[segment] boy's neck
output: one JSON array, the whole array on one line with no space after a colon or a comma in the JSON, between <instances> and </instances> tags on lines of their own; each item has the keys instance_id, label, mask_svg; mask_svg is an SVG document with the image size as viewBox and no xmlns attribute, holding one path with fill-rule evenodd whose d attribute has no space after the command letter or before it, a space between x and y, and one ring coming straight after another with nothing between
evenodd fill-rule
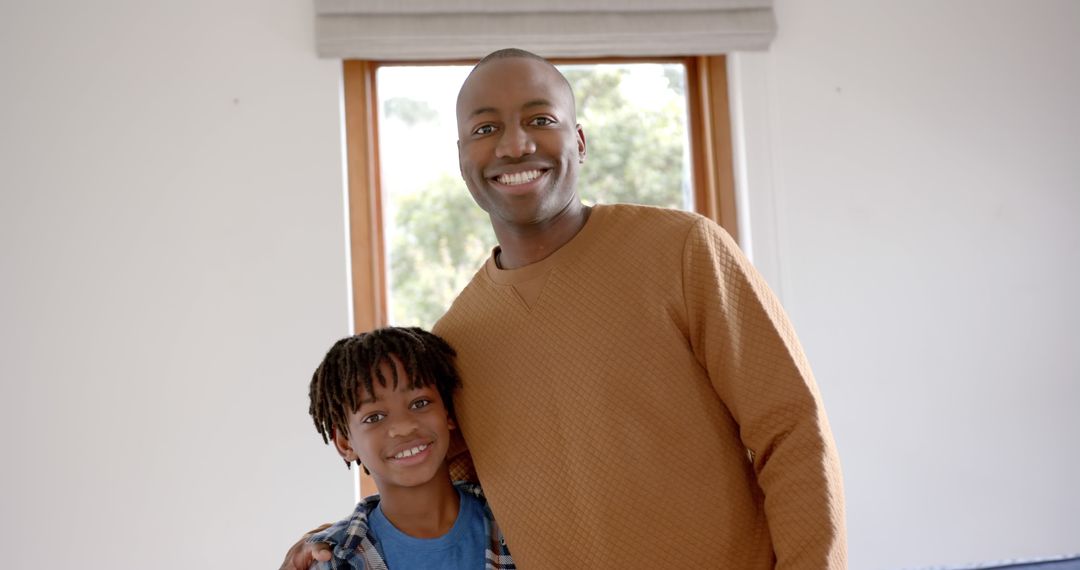
<instances>
[{"instance_id":1,"label":"boy's neck","mask_svg":"<svg viewBox=\"0 0 1080 570\"><path fill-rule=\"evenodd\" d=\"M460 497L450 478L446 464L428 483L414 487L390 487L380 490L380 505L384 515L397 529L414 538L438 538L449 532L456 521L460 506Z\"/></svg>"}]
</instances>

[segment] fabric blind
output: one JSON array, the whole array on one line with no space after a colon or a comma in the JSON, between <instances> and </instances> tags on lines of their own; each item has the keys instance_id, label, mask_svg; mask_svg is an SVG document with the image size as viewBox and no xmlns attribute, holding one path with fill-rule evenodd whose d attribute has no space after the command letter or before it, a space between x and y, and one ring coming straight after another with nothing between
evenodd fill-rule
<instances>
[{"instance_id":1,"label":"fabric blind","mask_svg":"<svg viewBox=\"0 0 1080 570\"><path fill-rule=\"evenodd\" d=\"M518 47L549 57L672 56L725 53L734 51L767 49L777 29L770 0L549 0L542 4L517 0L315 0L317 53L322 57L382 60L475 59L499 48Z\"/></svg>"}]
</instances>

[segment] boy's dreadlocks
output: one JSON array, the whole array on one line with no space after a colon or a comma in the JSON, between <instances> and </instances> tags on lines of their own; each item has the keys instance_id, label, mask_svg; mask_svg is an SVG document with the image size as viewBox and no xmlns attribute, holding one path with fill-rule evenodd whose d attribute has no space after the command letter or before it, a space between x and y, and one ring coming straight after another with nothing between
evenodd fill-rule
<instances>
[{"instance_id":1,"label":"boy's dreadlocks","mask_svg":"<svg viewBox=\"0 0 1080 570\"><path fill-rule=\"evenodd\" d=\"M310 405L309 412L325 444L329 443L335 432L348 434L348 415L359 409L363 394L373 394L373 378L383 387L397 388L399 380L396 367L391 366L392 375L389 381L380 371L380 363L391 362L391 355L401 362L409 382L407 389L435 386L450 417L454 419L453 392L461 382L453 365L454 350L440 337L416 327L403 328L389 327L341 339L332 346L314 373L309 387Z\"/></svg>"}]
</instances>

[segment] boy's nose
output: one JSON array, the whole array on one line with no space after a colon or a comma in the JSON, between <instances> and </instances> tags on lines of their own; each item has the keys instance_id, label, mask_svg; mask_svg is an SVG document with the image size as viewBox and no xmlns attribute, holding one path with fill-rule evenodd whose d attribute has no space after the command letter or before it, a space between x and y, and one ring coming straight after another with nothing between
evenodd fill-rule
<instances>
[{"instance_id":1,"label":"boy's nose","mask_svg":"<svg viewBox=\"0 0 1080 570\"><path fill-rule=\"evenodd\" d=\"M401 418L391 423L388 430L388 435L391 437L399 437L411 435L417 430L418 426L415 420L408 418Z\"/></svg>"}]
</instances>

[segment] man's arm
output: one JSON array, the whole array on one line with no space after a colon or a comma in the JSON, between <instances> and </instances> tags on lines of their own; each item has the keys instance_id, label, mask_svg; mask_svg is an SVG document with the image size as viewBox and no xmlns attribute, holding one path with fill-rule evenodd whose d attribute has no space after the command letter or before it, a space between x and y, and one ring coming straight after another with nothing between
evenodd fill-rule
<instances>
[{"instance_id":1,"label":"man's arm","mask_svg":"<svg viewBox=\"0 0 1080 570\"><path fill-rule=\"evenodd\" d=\"M713 386L738 423L742 441L750 452L758 483L764 494L766 516L777 560L776 569L846 569L846 545L843 492L839 459L818 390L803 351L779 302L730 237L714 223L701 219L687 238L683 260L683 284L692 346L696 356L708 371Z\"/></svg>"},{"instance_id":2,"label":"man's arm","mask_svg":"<svg viewBox=\"0 0 1080 570\"><path fill-rule=\"evenodd\" d=\"M328 543L310 543L306 541L310 536L331 526L328 522L307 533L289 549L279 570L308 570L314 562L327 562L332 557Z\"/></svg>"}]
</instances>

